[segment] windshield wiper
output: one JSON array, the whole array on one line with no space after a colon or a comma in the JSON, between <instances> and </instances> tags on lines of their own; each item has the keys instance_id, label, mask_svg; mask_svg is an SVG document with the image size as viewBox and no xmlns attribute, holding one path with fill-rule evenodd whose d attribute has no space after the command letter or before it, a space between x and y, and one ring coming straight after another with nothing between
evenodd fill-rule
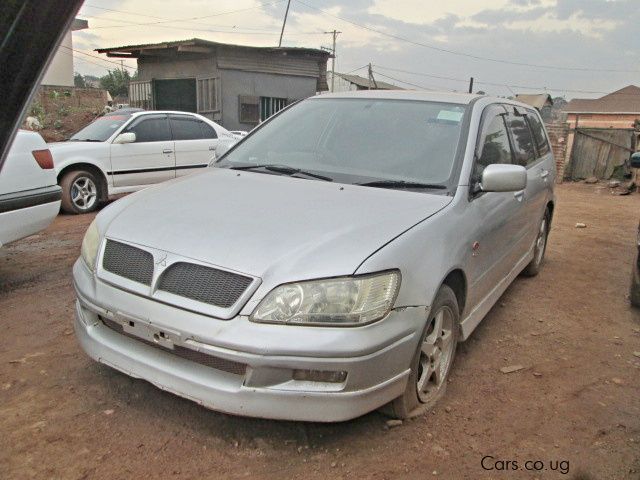
<instances>
[{"instance_id":1,"label":"windshield wiper","mask_svg":"<svg viewBox=\"0 0 640 480\"><path fill-rule=\"evenodd\" d=\"M440 184L432 184L415 182L399 180L377 180L379 181L374 181L356 184L362 186L385 188L398 188L413 189L411 188L420 189L447 189L447 186Z\"/></svg>"},{"instance_id":2,"label":"windshield wiper","mask_svg":"<svg viewBox=\"0 0 640 480\"><path fill-rule=\"evenodd\" d=\"M296 174L300 174L305 175L309 177L326 181L332 181L334 180L330 177L314 173L297 168L284 165L271 164L261 165L255 165L233 166L228 168L235 170L249 170L258 168L262 168L266 170L291 176Z\"/></svg>"},{"instance_id":3,"label":"windshield wiper","mask_svg":"<svg viewBox=\"0 0 640 480\"><path fill-rule=\"evenodd\" d=\"M88 142L102 142L102 140L94 139L82 139L72 138L68 140L71 141Z\"/></svg>"}]
</instances>

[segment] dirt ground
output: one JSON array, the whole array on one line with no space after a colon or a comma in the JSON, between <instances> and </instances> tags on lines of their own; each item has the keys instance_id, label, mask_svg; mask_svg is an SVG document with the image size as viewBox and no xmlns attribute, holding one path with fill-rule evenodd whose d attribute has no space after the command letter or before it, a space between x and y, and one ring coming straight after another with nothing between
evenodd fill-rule
<instances>
[{"instance_id":1,"label":"dirt ground","mask_svg":"<svg viewBox=\"0 0 640 480\"><path fill-rule=\"evenodd\" d=\"M433 411L389 430L384 416L375 412L353 421L332 425L269 421L235 417L216 413L90 361L79 348L72 331L73 297L70 269L78 255L81 237L93 216L60 216L46 232L0 250L0 324L5 339L0 344L0 478L99 479L150 478L211 479L227 478L304 479L352 478L537 479L640 479L640 311L630 309L627 297L637 224L640 217L640 195L612 196L606 188L576 184L560 186L546 264L538 278L516 280L466 343L461 345L446 395ZM499 368L519 364L524 369L504 375ZM584 222L588 228L575 229L576 222Z\"/></svg>"}]
</instances>

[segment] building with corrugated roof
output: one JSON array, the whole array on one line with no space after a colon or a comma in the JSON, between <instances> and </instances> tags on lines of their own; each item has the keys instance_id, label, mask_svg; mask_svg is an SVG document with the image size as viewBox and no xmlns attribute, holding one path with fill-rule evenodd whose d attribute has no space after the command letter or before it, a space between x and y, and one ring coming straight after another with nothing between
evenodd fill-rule
<instances>
[{"instance_id":1,"label":"building with corrugated roof","mask_svg":"<svg viewBox=\"0 0 640 480\"><path fill-rule=\"evenodd\" d=\"M632 128L640 118L640 87L631 85L596 99L584 99L578 98L572 99L563 109L567 114L567 120L572 127L599 128Z\"/></svg>"},{"instance_id":2,"label":"building with corrugated roof","mask_svg":"<svg viewBox=\"0 0 640 480\"><path fill-rule=\"evenodd\" d=\"M130 105L147 109L187 111L201 114L221 124L229 130L249 130L290 103L313 95L317 92L327 90L327 60L332 54L320 49L293 47L262 47L228 44L194 38L189 40L96 49L112 58L128 58L137 60L138 79L130 84L129 93Z\"/></svg>"}]
</instances>

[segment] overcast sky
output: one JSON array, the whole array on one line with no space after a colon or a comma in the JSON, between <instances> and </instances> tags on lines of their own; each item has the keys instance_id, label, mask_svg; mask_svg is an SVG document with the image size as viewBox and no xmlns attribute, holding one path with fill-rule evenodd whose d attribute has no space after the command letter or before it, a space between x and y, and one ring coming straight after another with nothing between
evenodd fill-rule
<instances>
[{"instance_id":1,"label":"overcast sky","mask_svg":"<svg viewBox=\"0 0 640 480\"><path fill-rule=\"evenodd\" d=\"M336 72L367 74L365 64L372 63L376 78L405 87L445 90L467 90L469 76L475 77L476 89L498 95L547 91L555 96L594 98L630 84L640 84L640 0L292 0L283 42L285 46L329 47L332 37L322 32L336 29L343 33L338 34ZM83 74L104 75L107 68L118 68L104 56L92 51L96 48L194 38L249 45L277 45L287 0L87 0L77 17L89 20L89 30L74 32L75 70ZM126 60L125 64L135 70L135 62ZM100 57L94 58L78 52Z\"/></svg>"}]
</instances>

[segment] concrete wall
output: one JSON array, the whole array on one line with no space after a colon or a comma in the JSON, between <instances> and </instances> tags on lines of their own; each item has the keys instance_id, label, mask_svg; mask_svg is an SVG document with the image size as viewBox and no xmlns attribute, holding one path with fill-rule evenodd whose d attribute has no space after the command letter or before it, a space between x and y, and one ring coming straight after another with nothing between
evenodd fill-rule
<instances>
[{"instance_id":1,"label":"concrete wall","mask_svg":"<svg viewBox=\"0 0 640 480\"><path fill-rule=\"evenodd\" d=\"M315 94L317 82L316 78L291 76L220 69L222 113L221 124L229 130L251 130L256 124L243 124L239 122L239 109L238 96L243 95L284 98L296 100L306 98Z\"/></svg>"},{"instance_id":2,"label":"concrete wall","mask_svg":"<svg viewBox=\"0 0 640 480\"><path fill-rule=\"evenodd\" d=\"M138 60L138 72L140 81L146 81L158 79L193 78L198 77L217 76L218 70L213 56L180 53L171 55L161 56L141 56Z\"/></svg>"},{"instance_id":3,"label":"concrete wall","mask_svg":"<svg viewBox=\"0 0 640 480\"><path fill-rule=\"evenodd\" d=\"M63 86L74 87L74 70L72 44L72 35L70 30L65 35L52 60L41 82L42 85Z\"/></svg>"}]
</instances>

